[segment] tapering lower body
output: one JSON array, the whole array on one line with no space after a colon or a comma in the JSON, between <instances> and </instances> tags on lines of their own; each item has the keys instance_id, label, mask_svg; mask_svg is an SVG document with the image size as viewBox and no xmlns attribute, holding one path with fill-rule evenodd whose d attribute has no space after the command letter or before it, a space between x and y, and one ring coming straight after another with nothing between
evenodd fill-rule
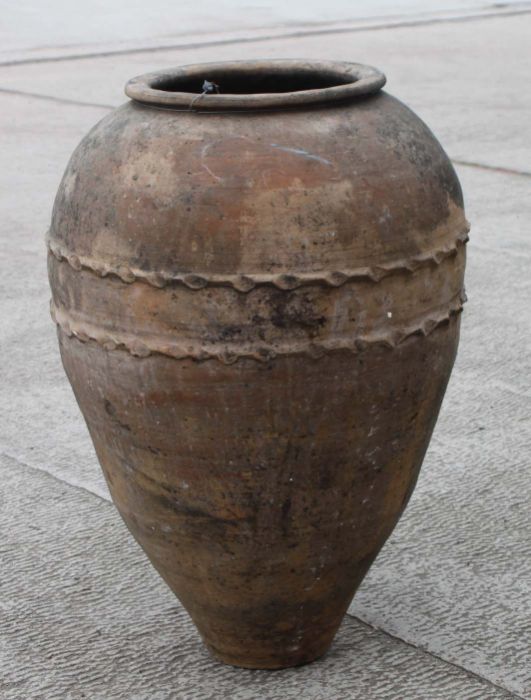
<instances>
[{"instance_id":1,"label":"tapering lower body","mask_svg":"<svg viewBox=\"0 0 531 700\"><path fill-rule=\"evenodd\" d=\"M460 319L454 316L427 336L412 336L394 348L375 345L357 353L336 350L318 359L284 355L266 362L243 358L228 366L216 360L181 360L154 354L143 359L59 333L63 363L85 417L116 507L151 561L187 609L210 650L225 663L252 668L280 668L309 662L326 652L361 580L399 519L413 489L437 417L456 352Z\"/></svg>"}]
</instances>

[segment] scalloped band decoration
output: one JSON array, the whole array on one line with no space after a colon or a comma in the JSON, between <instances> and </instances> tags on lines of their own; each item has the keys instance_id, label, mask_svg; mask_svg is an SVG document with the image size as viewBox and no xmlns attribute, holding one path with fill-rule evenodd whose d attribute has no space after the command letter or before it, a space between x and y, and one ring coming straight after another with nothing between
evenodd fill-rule
<instances>
[{"instance_id":1,"label":"scalloped band decoration","mask_svg":"<svg viewBox=\"0 0 531 700\"><path fill-rule=\"evenodd\" d=\"M401 259L378 265L353 269L305 273L251 274L246 275L152 272L122 264L112 264L87 256L78 256L53 240L48 233L47 238L47 245L50 252L59 261L65 261L75 270L88 270L102 277L110 275L117 277L126 283L141 281L161 289L168 285L181 284L192 290L198 290L210 286L229 286L240 292L246 293L258 286L271 285L283 290L290 290L303 286L318 284L334 287L339 287L348 282L357 281L368 281L378 282L385 277L401 272L412 273L422 266L437 266L444 260L455 255L459 247L466 244L469 240L467 227L464 231L460 232L454 241L430 252L422 253L405 260Z\"/></svg>"},{"instance_id":2,"label":"scalloped band decoration","mask_svg":"<svg viewBox=\"0 0 531 700\"><path fill-rule=\"evenodd\" d=\"M347 351L356 354L371 346L378 345L393 349L412 336L427 336L440 326L449 322L451 318L461 313L467 297L463 290L450 305L446 311L428 316L418 325L392 329L384 333L370 333L351 338L316 341L293 341L274 346L243 346L234 351L228 349L226 345L212 344L207 347L171 341L161 337L152 336L144 343L132 334L109 331L86 322L78 323L69 318L67 313L59 309L51 301L51 314L54 321L67 336L76 338L82 342L93 341L109 351L119 349L128 351L133 356L144 358L154 354L167 356L176 359L191 359L197 361L216 359L227 365L232 364L241 358L252 359L266 363L278 356L301 355L317 359L332 352Z\"/></svg>"}]
</instances>

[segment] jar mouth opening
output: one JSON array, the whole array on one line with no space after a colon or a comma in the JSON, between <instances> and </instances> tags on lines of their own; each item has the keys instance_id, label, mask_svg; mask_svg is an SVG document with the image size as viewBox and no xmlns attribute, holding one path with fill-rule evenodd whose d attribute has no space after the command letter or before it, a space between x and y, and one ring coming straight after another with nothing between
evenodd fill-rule
<instances>
[{"instance_id":1,"label":"jar mouth opening","mask_svg":"<svg viewBox=\"0 0 531 700\"><path fill-rule=\"evenodd\" d=\"M370 95L378 91L385 83L385 76L375 68L356 63L298 60L268 60L264 61L239 61L197 64L142 75L132 79L126 84L125 92L131 99L144 103L195 110L252 109L293 106L328 102Z\"/></svg>"}]
</instances>

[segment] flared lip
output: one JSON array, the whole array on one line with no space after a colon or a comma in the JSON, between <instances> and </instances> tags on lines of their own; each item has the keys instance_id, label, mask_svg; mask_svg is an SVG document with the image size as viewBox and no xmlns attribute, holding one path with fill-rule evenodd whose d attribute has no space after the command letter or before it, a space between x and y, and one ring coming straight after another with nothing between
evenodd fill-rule
<instances>
[{"instance_id":1,"label":"flared lip","mask_svg":"<svg viewBox=\"0 0 531 700\"><path fill-rule=\"evenodd\" d=\"M291 59L199 63L148 73L133 78L126 83L125 92L128 97L142 103L197 111L210 110L249 110L291 107L332 102L371 95L381 89L386 81L385 75L374 67L356 63ZM285 85L292 81L295 86L299 83L309 89L294 89L289 91L245 92L246 80L250 87L266 80L270 86L277 81ZM234 83L235 79L241 85L238 93L224 92L223 82ZM213 86L211 93L200 91L206 80ZM322 86L311 88L312 81Z\"/></svg>"}]
</instances>

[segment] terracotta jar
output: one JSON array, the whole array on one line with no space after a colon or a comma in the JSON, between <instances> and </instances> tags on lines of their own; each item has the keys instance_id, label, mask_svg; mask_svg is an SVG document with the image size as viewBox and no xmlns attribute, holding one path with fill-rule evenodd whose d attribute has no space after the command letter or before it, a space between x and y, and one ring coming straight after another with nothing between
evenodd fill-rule
<instances>
[{"instance_id":1,"label":"terracotta jar","mask_svg":"<svg viewBox=\"0 0 531 700\"><path fill-rule=\"evenodd\" d=\"M401 515L413 489L436 420L456 352L462 303L467 227L459 183L448 158L425 124L400 102L380 90L386 80L378 70L357 64L281 60L194 65L132 79L125 89L131 100L95 125L73 154L57 195L49 237L49 272L62 358L118 511L152 563L186 608L211 652L225 663L254 668L280 668L309 662L326 652L355 591Z\"/></svg>"}]
</instances>

